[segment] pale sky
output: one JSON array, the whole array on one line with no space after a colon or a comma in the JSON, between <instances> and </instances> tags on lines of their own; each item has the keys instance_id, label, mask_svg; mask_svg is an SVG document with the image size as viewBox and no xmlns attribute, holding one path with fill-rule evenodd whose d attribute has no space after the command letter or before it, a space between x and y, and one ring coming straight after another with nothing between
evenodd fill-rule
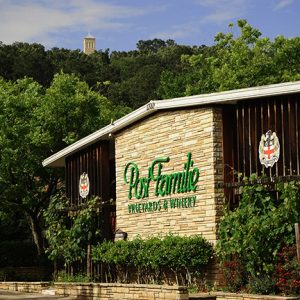
<instances>
[{"instance_id":1,"label":"pale sky","mask_svg":"<svg viewBox=\"0 0 300 300\"><path fill-rule=\"evenodd\" d=\"M0 0L0 41L6 44L10 44L16 41L30 43L35 42L43 44L47 48L55 47L73 49L82 49L82 39L89 33L96 37L97 49L122 50L126 51L136 49L137 40L144 40L156 38L167 39L174 39L178 44L195 45L213 45L215 33L228 31L228 24L239 19L247 19L251 26L259 29L263 35L272 39L279 35L290 37L300 36L300 0L149 0Z\"/></svg>"}]
</instances>

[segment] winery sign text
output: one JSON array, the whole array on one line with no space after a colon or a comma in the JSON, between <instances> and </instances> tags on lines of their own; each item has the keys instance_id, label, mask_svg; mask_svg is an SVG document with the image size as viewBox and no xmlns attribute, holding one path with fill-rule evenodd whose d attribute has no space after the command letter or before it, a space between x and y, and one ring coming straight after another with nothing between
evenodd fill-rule
<instances>
[{"instance_id":1,"label":"winery sign text","mask_svg":"<svg viewBox=\"0 0 300 300\"><path fill-rule=\"evenodd\" d=\"M163 172L164 165L170 161L170 157L164 157L158 158L153 161L148 169L148 177L140 177L140 170L136 163L132 162L127 163L124 170L124 183L128 185L128 199L136 198L137 199L143 199L148 197L151 192L156 196L164 197L169 196L165 199L152 202L146 202L130 204L128 206L129 213L152 211L171 208L182 208L195 206L196 196L193 196L178 198L171 197L172 194L195 192L196 190L199 177L199 169L194 166L194 162L192 159L192 155L189 151L187 155L187 161L184 163L182 172L176 172L168 174ZM149 189L153 186L153 190ZM155 184L151 184L152 181Z\"/></svg>"}]
</instances>

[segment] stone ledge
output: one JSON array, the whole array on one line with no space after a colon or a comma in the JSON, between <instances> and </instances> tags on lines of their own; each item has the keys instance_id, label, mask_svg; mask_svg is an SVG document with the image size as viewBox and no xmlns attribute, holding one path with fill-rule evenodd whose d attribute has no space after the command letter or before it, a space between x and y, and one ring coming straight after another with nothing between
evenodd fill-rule
<instances>
[{"instance_id":1,"label":"stone ledge","mask_svg":"<svg viewBox=\"0 0 300 300\"><path fill-rule=\"evenodd\" d=\"M50 286L50 282L12 282L6 281L8 282L0 282L0 289L2 290L19 291L31 293L41 293L43 289L51 287Z\"/></svg>"},{"instance_id":2,"label":"stone ledge","mask_svg":"<svg viewBox=\"0 0 300 300\"><path fill-rule=\"evenodd\" d=\"M67 296L71 295L73 296L82 297L84 296L89 298L87 299L99 299L108 300L119 299L125 300L140 299L173 300L187 300L189 299L187 288L184 286L153 285L149 284L132 284L110 283L54 283L54 287L57 291L56 295Z\"/></svg>"},{"instance_id":3,"label":"stone ledge","mask_svg":"<svg viewBox=\"0 0 300 300\"><path fill-rule=\"evenodd\" d=\"M163 300L167 299L182 300L195 300L199 299L212 300L299 300L300 296L293 297L289 296L263 295L228 293L223 292L201 293L188 295L187 287L183 286L154 285L148 284L132 284L110 283L55 283L52 286L50 282L0 282L0 289L2 290L19 291L31 293L42 293L43 289L48 288L55 289L57 295L70 296L86 296L86 299L98 299L99 295L104 300L120 299L124 300L135 299L150 299Z\"/></svg>"}]
</instances>

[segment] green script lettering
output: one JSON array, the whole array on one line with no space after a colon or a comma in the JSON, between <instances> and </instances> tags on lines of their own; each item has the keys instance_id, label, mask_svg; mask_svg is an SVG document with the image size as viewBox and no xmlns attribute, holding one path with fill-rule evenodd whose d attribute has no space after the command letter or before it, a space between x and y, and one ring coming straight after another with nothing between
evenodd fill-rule
<instances>
[{"instance_id":1,"label":"green script lettering","mask_svg":"<svg viewBox=\"0 0 300 300\"><path fill-rule=\"evenodd\" d=\"M132 199L133 196L138 199L149 197L149 188L151 181L155 182L155 188L154 192L155 196L164 196L178 193L195 192L197 188L197 184L199 179L199 169L194 167L194 162L192 159L192 155L189 151L187 155L187 161L184 165L184 170L181 172L177 172L169 174L162 174L164 164L170 161L169 157L158 158L153 161L148 170L148 177L140 177L139 169L136 163L132 162L127 163L124 170L124 183L129 184L128 199ZM147 206L144 210L152 210L152 207ZM181 201L180 206L185 206L186 204Z\"/></svg>"}]
</instances>

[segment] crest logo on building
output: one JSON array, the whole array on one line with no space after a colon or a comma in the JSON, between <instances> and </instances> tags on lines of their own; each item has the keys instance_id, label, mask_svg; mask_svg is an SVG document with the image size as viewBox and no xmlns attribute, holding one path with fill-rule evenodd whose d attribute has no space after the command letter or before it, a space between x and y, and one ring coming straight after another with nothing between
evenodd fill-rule
<instances>
[{"instance_id":1,"label":"crest logo on building","mask_svg":"<svg viewBox=\"0 0 300 300\"><path fill-rule=\"evenodd\" d=\"M280 152L280 147L279 140L275 132L273 132L270 130L265 133L267 134L262 134L261 139L259 146L259 157L261 164L268 168L269 167L273 167L274 164L279 160Z\"/></svg>"},{"instance_id":2,"label":"crest logo on building","mask_svg":"<svg viewBox=\"0 0 300 300\"><path fill-rule=\"evenodd\" d=\"M84 173L81 174L79 181L79 193L82 198L86 198L89 193L90 186L88 174L84 172Z\"/></svg>"}]
</instances>

